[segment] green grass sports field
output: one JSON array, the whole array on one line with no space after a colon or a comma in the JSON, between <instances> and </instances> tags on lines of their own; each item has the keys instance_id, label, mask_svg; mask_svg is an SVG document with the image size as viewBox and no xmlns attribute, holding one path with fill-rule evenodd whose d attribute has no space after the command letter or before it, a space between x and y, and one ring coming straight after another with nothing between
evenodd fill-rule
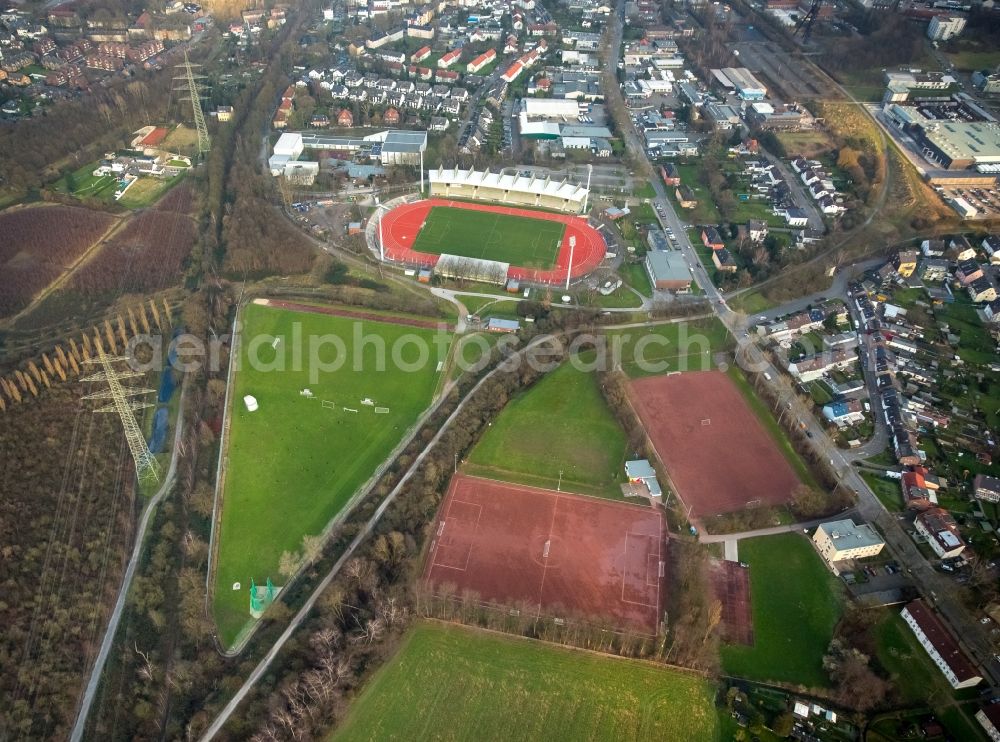
<instances>
[{"instance_id":1,"label":"green grass sports field","mask_svg":"<svg viewBox=\"0 0 1000 742\"><path fill-rule=\"evenodd\" d=\"M619 484L624 480L625 436L601 395L595 374L584 372L566 363L547 375L509 404L486 432L470 456L466 466L468 473L500 480L556 489L560 470L563 470L562 487L565 491L622 499Z\"/></svg>"},{"instance_id":2,"label":"green grass sports field","mask_svg":"<svg viewBox=\"0 0 1000 742\"><path fill-rule=\"evenodd\" d=\"M367 740L475 740L479 742L521 740L685 740L689 742L708 742L719 738L712 683L700 677L641 663L563 649L535 641L490 634L456 626L417 624L410 632L397 656L373 677L355 701L342 725L330 738L336 742Z\"/></svg>"},{"instance_id":3,"label":"green grass sports field","mask_svg":"<svg viewBox=\"0 0 1000 742\"><path fill-rule=\"evenodd\" d=\"M717 365L713 356L717 352L731 348L733 343L724 325L716 317L711 317L605 332L610 342L617 342L621 350L619 354L622 369L629 377L634 378L678 371L698 371L715 369Z\"/></svg>"},{"instance_id":4,"label":"green grass sports field","mask_svg":"<svg viewBox=\"0 0 1000 742\"><path fill-rule=\"evenodd\" d=\"M753 647L729 645L721 648L722 665L726 673L755 680L797 683L810 687L826 687L830 681L821 664L842 610L842 587L826 568L806 538L799 534L788 533L739 541L739 559L750 564L751 598L755 643Z\"/></svg>"},{"instance_id":5,"label":"green grass sports field","mask_svg":"<svg viewBox=\"0 0 1000 742\"><path fill-rule=\"evenodd\" d=\"M230 426L215 584L214 612L222 640L230 645L250 618L248 590L251 578L261 585L269 576L278 586L284 582L277 569L282 551L300 551L303 535L318 535L390 452L431 401L438 379L433 330L250 305L241 314L240 363L230 395ZM308 338L330 334L342 338L348 360L341 369L310 379ZM430 345L430 357L417 371L401 371L388 351L384 370L376 370L377 344L383 340L389 351L404 335ZM300 370L294 370L294 323L298 323L305 347ZM249 361L252 354L268 365L282 353L286 370L253 369ZM400 346L399 359L405 363L417 361L416 346ZM357 354L356 327L374 339ZM258 399L259 411L249 413L242 399L249 394ZM326 362L334 360L336 349L330 344L316 354ZM375 414L374 407L360 403L365 397L389 409L389 414ZM272 347L271 335L283 338L276 348ZM314 399L299 394L306 387L314 393ZM232 590L234 582L241 582L242 590ZM342 411L343 407L359 410L355 413ZM335 409L323 406L326 399Z\"/></svg>"},{"instance_id":6,"label":"green grass sports field","mask_svg":"<svg viewBox=\"0 0 1000 742\"><path fill-rule=\"evenodd\" d=\"M528 268L553 269L561 246L565 225L561 222L452 207L434 206L430 211L424 225L416 237L412 250L432 254L450 254L465 257L492 260Z\"/></svg>"}]
</instances>

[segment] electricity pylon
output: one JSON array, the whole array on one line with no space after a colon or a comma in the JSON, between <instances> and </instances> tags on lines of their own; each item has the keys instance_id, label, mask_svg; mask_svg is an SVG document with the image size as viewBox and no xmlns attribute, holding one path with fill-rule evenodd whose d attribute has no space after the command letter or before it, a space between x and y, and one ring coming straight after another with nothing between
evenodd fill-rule
<instances>
[{"instance_id":1,"label":"electricity pylon","mask_svg":"<svg viewBox=\"0 0 1000 742\"><path fill-rule=\"evenodd\" d=\"M194 68L202 66L190 63L186 50L184 56L184 63L178 66L183 70L184 74L173 79L182 82L176 89L188 93L185 97L180 98L180 100L190 100L198 137L198 147L199 155L202 155L210 149L210 142L201 102L204 96L200 93L197 81L199 79L205 79L205 75L198 75L194 74Z\"/></svg>"},{"instance_id":2,"label":"electricity pylon","mask_svg":"<svg viewBox=\"0 0 1000 742\"><path fill-rule=\"evenodd\" d=\"M113 412L119 415L136 469L136 474L140 481L149 478L159 481L159 465L151 452L134 416L134 410L152 407L151 403L140 400L130 400L131 396L155 393L153 389L134 387L123 387L120 379L141 376L142 373L129 370L116 370L113 364L127 360L123 357L106 355L102 347L97 345L97 358L84 361L93 364L101 364L103 370L81 379L84 382L106 382L109 388L86 395L82 399L86 400L97 399L112 400L111 404L98 408L95 412L109 413Z\"/></svg>"}]
</instances>

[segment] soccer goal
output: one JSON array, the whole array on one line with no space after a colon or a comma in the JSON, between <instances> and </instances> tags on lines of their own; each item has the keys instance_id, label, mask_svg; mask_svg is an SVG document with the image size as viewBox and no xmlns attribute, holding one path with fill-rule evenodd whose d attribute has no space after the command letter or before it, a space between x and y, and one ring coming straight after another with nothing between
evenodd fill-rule
<instances>
[{"instance_id":1,"label":"soccer goal","mask_svg":"<svg viewBox=\"0 0 1000 742\"><path fill-rule=\"evenodd\" d=\"M322 407L326 409L336 409L335 401L329 400L322 400Z\"/></svg>"},{"instance_id":2,"label":"soccer goal","mask_svg":"<svg viewBox=\"0 0 1000 742\"><path fill-rule=\"evenodd\" d=\"M374 410L375 414L387 414L390 412L390 408L386 407L375 407Z\"/></svg>"},{"instance_id":3,"label":"soccer goal","mask_svg":"<svg viewBox=\"0 0 1000 742\"><path fill-rule=\"evenodd\" d=\"M701 425L704 426L708 426L712 423L710 418L703 418L705 419L701 419Z\"/></svg>"}]
</instances>

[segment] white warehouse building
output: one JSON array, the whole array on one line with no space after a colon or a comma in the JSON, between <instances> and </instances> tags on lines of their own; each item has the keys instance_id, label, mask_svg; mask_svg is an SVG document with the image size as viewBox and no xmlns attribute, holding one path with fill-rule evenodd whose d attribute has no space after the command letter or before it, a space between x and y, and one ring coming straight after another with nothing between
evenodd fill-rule
<instances>
[{"instance_id":1,"label":"white warehouse building","mask_svg":"<svg viewBox=\"0 0 1000 742\"><path fill-rule=\"evenodd\" d=\"M559 98L529 98L523 100L524 112L530 118L564 118L576 121L579 114L579 104L575 99Z\"/></svg>"}]
</instances>

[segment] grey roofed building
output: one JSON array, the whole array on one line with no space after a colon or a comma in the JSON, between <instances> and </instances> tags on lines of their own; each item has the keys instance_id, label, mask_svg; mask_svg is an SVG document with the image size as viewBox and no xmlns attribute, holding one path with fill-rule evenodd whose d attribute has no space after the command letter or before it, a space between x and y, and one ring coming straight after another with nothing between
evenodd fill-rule
<instances>
[{"instance_id":1,"label":"grey roofed building","mask_svg":"<svg viewBox=\"0 0 1000 742\"><path fill-rule=\"evenodd\" d=\"M714 103L709 103L703 108L706 117L714 123L718 128L729 129L739 125L740 121L740 116L738 111L735 107L728 105L722 105Z\"/></svg>"},{"instance_id":2,"label":"grey roofed building","mask_svg":"<svg viewBox=\"0 0 1000 742\"><path fill-rule=\"evenodd\" d=\"M612 134L608 128L604 126L590 125L565 124L560 127L560 136L572 138L611 139Z\"/></svg>"},{"instance_id":3,"label":"grey roofed building","mask_svg":"<svg viewBox=\"0 0 1000 742\"><path fill-rule=\"evenodd\" d=\"M656 288L671 290L689 290L692 279L690 271L681 253L677 251L651 251L646 254L645 264L651 280Z\"/></svg>"},{"instance_id":4,"label":"grey roofed building","mask_svg":"<svg viewBox=\"0 0 1000 742\"><path fill-rule=\"evenodd\" d=\"M382 148L383 154L388 150L409 153L418 153L425 150L427 140L426 131L411 131L393 130L387 132L383 141Z\"/></svg>"},{"instance_id":5,"label":"grey roofed building","mask_svg":"<svg viewBox=\"0 0 1000 742\"><path fill-rule=\"evenodd\" d=\"M671 248L664 232L658 229L650 229L647 233L647 243L652 250L665 251Z\"/></svg>"}]
</instances>

